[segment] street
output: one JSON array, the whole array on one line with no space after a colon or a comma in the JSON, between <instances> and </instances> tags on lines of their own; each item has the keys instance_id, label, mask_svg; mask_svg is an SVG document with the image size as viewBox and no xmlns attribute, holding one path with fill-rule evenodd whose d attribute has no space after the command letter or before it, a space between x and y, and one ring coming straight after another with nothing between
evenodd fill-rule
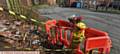
<instances>
[{"instance_id":1,"label":"street","mask_svg":"<svg viewBox=\"0 0 120 54\"><path fill-rule=\"evenodd\" d=\"M53 8L43 9L38 9L38 11L39 11L41 15L49 17L53 19L58 19L56 20L62 19L63 20L67 20L67 18L74 14L79 14L84 17L84 20L88 27L91 27L102 30L103 31L108 32L110 37L112 40L112 47L111 54L119 54L120 52L120 45L119 47L120 43L120 33L119 35L120 31L120 15L118 14L103 13L96 12L92 12L88 10L83 9L71 8L64 8L57 7Z\"/></svg>"}]
</instances>

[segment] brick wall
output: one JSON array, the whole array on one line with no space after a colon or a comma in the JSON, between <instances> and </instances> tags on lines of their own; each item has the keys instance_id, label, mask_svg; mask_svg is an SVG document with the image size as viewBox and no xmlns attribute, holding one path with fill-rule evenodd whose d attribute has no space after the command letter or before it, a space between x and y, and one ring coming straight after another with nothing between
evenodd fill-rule
<instances>
[{"instance_id":1,"label":"brick wall","mask_svg":"<svg viewBox=\"0 0 120 54\"><path fill-rule=\"evenodd\" d=\"M70 0L69 6L70 5L71 6L73 2L76 2L76 0Z\"/></svg>"},{"instance_id":2,"label":"brick wall","mask_svg":"<svg viewBox=\"0 0 120 54\"><path fill-rule=\"evenodd\" d=\"M8 7L7 6L6 0L0 0L0 6Z\"/></svg>"},{"instance_id":3,"label":"brick wall","mask_svg":"<svg viewBox=\"0 0 120 54\"><path fill-rule=\"evenodd\" d=\"M51 5L56 5L56 0L47 0L48 4Z\"/></svg>"},{"instance_id":4,"label":"brick wall","mask_svg":"<svg viewBox=\"0 0 120 54\"><path fill-rule=\"evenodd\" d=\"M76 0L66 0L66 6L71 6L73 2L76 2Z\"/></svg>"},{"instance_id":5,"label":"brick wall","mask_svg":"<svg viewBox=\"0 0 120 54\"><path fill-rule=\"evenodd\" d=\"M32 6L32 0L20 0L21 5L26 6Z\"/></svg>"}]
</instances>

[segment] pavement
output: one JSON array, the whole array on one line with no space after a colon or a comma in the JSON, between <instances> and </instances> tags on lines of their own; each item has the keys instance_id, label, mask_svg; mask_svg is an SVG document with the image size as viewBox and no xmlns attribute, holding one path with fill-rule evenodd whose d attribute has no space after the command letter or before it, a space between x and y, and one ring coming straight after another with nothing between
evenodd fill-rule
<instances>
[{"instance_id":1,"label":"pavement","mask_svg":"<svg viewBox=\"0 0 120 54\"><path fill-rule=\"evenodd\" d=\"M84 19L85 23L89 26L87 27L92 27L103 31L108 32L110 37L112 40L112 47L111 54L119 54L120 52L120 45L119 47L120 43L120 14L113 14L107 13L93 12L85 9L71 8L66 8L54 7L56 8L42 9L38 9L39 13L44 16L49 17L53 19L59 20L60 19L65 20L69 19L67 18L74 14L79 14L84 17Z\"/></svg>"}]
</instances>

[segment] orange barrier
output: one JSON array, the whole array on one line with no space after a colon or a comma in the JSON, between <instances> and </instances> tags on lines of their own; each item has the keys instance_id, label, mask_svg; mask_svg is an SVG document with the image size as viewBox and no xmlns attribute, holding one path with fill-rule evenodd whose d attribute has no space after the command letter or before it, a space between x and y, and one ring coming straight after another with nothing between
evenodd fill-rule
<instances>
[{"instance_id":1,"label":"orange barrier","mask_svg":"<svg viewBox=\"0 0 120 54\"><path fill-rule=\"evenodd\" d=\"M85 40L85 51L87 54L90 50L95 49L99 49L99 53L101 53L110 54L111 42L111 41L107 33L93 28L87 28L85 32L86 39Z\"/></svg>"},{"instance_id":2,"label":"orange barrier","mask_svg":"<svg viewBox=\"0 0 120 54\"><path fill-rule=\"evenodd\" d=\"M85 44L84 45L85 53L82 53L81 49L80 51L80 47L77 47L75 52L77 53L75 54L87 54L89 51L97 48L99 50L99 54L100 53L110 54L111 42L111 41L107 33L93 28L87 28L85 31ZM73 34L71 33L74 33L70 30L73 29L74 26L70 23L66 21L61 20L55 21L57 20L50 20L48 21L47 21L45 25L46 27L46 31L48 35L48 40L50 40L53 45L57 43L56 42L60 40L61 43L65 45L63 46L66 46L66 48L69 48L72 43L71 44ZM51 32L52 28L54 28L55 35L52 35ZM70 39L68 39L67 34L69 34ZM66 32L69 31L70 31L70 33Z\"/></svg>"}]
</instances>

